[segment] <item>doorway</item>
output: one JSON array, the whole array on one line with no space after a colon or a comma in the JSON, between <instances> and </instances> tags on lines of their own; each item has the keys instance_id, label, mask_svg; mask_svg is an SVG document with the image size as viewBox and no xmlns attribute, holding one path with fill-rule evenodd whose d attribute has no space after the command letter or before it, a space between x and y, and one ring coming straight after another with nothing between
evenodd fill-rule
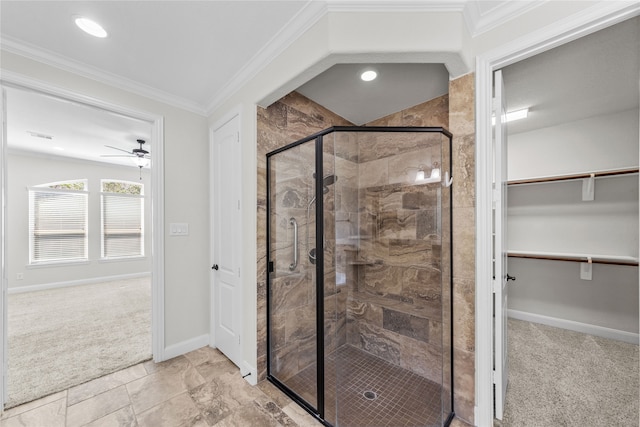
<instances>
[{"instance_id":1,"label":"doorway","mask_svg":"<svg viewBox=\"0 0 640 427\"><path fill-rule=\"evenodd\" d=\"M3 130L3 192L7 202L3 213L4 239L3 334L4 338L3 358L6 366L3 403L13 406L122 368L157 355L158 341L155 331L161 316L153 307L158 295L154 264L157 248L153 238L157 223L152 216L157 207L157 175L149 167L157 162L154 149L162 150L158 129L161 120L84 97L25 82L2 81L5 126ZM64 369L57 365L38 375L36 367L55 360L69 360ZM49 353L44 359L15 356L21 351L29 356L46 354L56 347L62 348L62 358ZM80 322L54 326L54 321L68 321L75 310ZM31 384L13 369L27 370L23 377L41 379L40 384ZM105 331L114 335L111 340L100 335ZM132 344L118 350L117 342ZM89 359L81 364L73 355ZM36 338L44 333L48 340ZM109 309L106 300L115 305ZM49 309L33 310L48 305ZM65 371L70 364L73 372Z\"/></svg>"},{"instance_id":2,"label":"doorway","mask_svg":"<svg viewBox=\"0 0 640 427\"><path fill-rule=\"evenodd\" d=\"M532 422L531 417L543 424L585 425L590 424L630 424L638 419L638 141L638 75L640 71L640 18L633 18L503 68L506 98L510 111L529 109L529 118L508 122L508 160L507 252L509 256L509 273L518 279L509 283L509 389L506 394L505 425L522 425Z\"/></svg>"},{"instance_id":3,"label":"doorway","mask_svg":"<svg viewBox=\"0 0 640 427\"><path fill-rule=\"evenodd\" d=\"M564 156L565 162L556 160L564 158L559 155L563 147L559 146L555 140L557 151L554 156L545 156L545 161L536 161L541 157L536 157L534 152L529 152L527 159L527 164L520 164L514 167L510 164L510 168L521 172L528 167L533 167L537 166L542 168L561 165L561 166L568 167L577 166L580 160L588 159L590 157L585 153L589 153L589 147L582 146L582 149L574 149L571 156L567 158ZM509 228L509 232L514 231L514 236L518 237L522 237L524 229L516 227L523 222L523 217L527 213L523 211L524 207L523 204L531 204L531 202L535 196L531 194L531 191L535 191L539 196L542 190L531 190L531 188L537 188L541 186L538 184L527 184L529 187L527 196L521 193L525 191L524 189L516 191L510 190L509 194L513 202L518 205L517 207L518 211L512 212L511 219L511 227ZM631 289L635 288L635 298L632 292L626 296L631 302L631 312L635 311L635 321L631 319L630 323L635 324L635 328L637 328L637 286L638 282L637 275L637 253L638 247L637 238L634 243L633 238L623 246L625 246L631 251L628 255L629 261L631 261L631 266L626 266L616 267L614 268L627 269L632 269L631 278L629 281L629 285ZM495 68L492 69L498 69L497 64L501 61L508 62L504 64L503 72L505 73L505 77L507 96L509 96L509 77L508 73L510 67L515 67L529 65L524 71L531 73L539 72L540 70L535 68L535 64L527 64L526 61L534 61L536 57L529 56L539 52L530 52L527 56L530 58L516 63L513 59L504 59L509 55L504 55L504 51L498 60L497 57L491 59L485 58L486 62L480 61L480 64L484 66L492 63ZM528 262L534 262L538 263L545 262L549 262L570 266L572 276L574 281L579 283L582 280L582 285L583 287L581 292L568 292L567 295L573 298L573 300L579 303L585 298L587 288L591 288L591 292L593 291L593 287L598 284L593 282L584 282L588 279L582 279L580 277L581 266L580 262L572 262L568 260L562 261L543 261L537 260L535 261L525 261ZM627 127L626 130L631 129L632 133L636 132L635 143L635 153L626 152L627 161L631 161L635 166L637 171L638 158L637 147L637 116L638 118L637 109L637 96L635 96L635 107L630 107L635 109L635 114L630 112L629 116L635 116L635 125L631 125L631 128ZM625 165L619 164L604 165L603 168L602 160L611 160L610 153L605 152L607 149L607 145L601 145L600 156L597 155L593 158L599 159L600 163L594 165L594 172L600 171L600 170L617 166L617 169L625 169ZM637 201L637 174L634 176L632 171L631 177L625 178L619 178L622 179L630 180L631 189L635 184L636 191L632 189L626 193L635 193L635 202L631 201L629 202L629 206L635 206L635 219L630 219L630 224L633 224L632 227L637 227L637 210L638 206ZM613 180L607 178L600 181L596 178L596 187L599 187L601 191L596 190L600 195L596 194L596 205L598 202L598 197L602 201L607 199L606 187L614 185L617 189L622 187L613 184ZM587 258L583 259L585 264L589 264L588 267L593 269L594 275L596 270L599 270L600 274L601 274L609 268L607 265L596 264L595 261L598 257L592 256L590 262ZM524 248L515 247L515 242L511 236L509 238L510 243L509 248L514 253L518 248L520 253L516 253L509 259L513 261L515 255L527 255L527 252L532 252L532 248L526 248L529 250L524 250ZM525 280L521 280L518 274L515 274L511 269L508 271L518 279L516 282L512 282L516 286L520 286L525 289L520 289L520 291L526 293L533 292L533 290L525 288ZM480 315L486 307L479 299L478 306L478 327L481 328L486 320L485 316ZM628 14L622 13L617 16L614 22L620 22L633 16L634 12L627 11ZM546 141L553 142L547 137L541 137L538 135L536 147L539 149L545 146ZM544 267L538 266L539 267L534 268L539 279L550 269ZM612 24L613 17L609 16L605 19L603 16L600 28L608 26ZM557 300L552 303L560 303L565 298L564 293L560 290L561 293L557 293L558 287L555 294ZM479 333L479 349L478 347L479 358L483 355L482 338L482 333ZM478 76L480 80L488 76L483 74L487 69L481 66L479 70ZM619 306L620 308L628 306L630 301L618 299ZM558 37L558 39L566 40L568 38L574 39L578 36L574 34L570 36L564 34ZM608 129L615 133L616 126L611 124L613 119L609 117L609 124ZM484 372L481 368L478 373L479 381L479 388L483 387L481 379ZM478 206L479 204L479 211L481 211L480 207L483 203L482 196L482 191L479 191ZM551 172L547 170L538 173L541 175L550 175L554 173L559 173L562 171ZM617 140L610 143L613 145L608 148L616 151L615 144L619 142L617 136L613 138ZM636 90L630 90L633 95L637 94L637 69L635 73L635 80ZM580 198L581 188L580 186L582 181L577 181L578 188L577 195L574 197ZM519 105L513 105L513 101L511 106L509 104L509 110L516 110L523 106ZM511 58L526 56L521 52L511 54ZM577 314L570 306L566 314L568 316ZM598 24L590 23L588 33L591 33ZM479 269L483 268L481 262L482 260L481 251L479 249ZM595 319L592 315L591 322L580 321L577 323L591 323L601 319ZM577 40L576 42L587 42L589 41L588 37L592 37L587 35L584 39ZM592 237L596 234L599 227L591 227L596 233L587 233ZM631 27L635 27L637 30L637 21L634 26L634 20L628 22ZM479 280L479 295L483 295L481 290L483 283ZM526 231L532 232L536 230L531 224ZM598 119L597 116L594 120L593 116L588 121L592 124ZM600 84L606 86L608 80L600 80ZM624 113L620 111L616 111L611 114L624 115ZM548 132L552 126L548 125L544 129L544 131ZM589 123L583 123L583 128L588 129ZM573 97L569 94L565 93L566 99L570 99ZM571 252L570 248L562 248L564 252ZM478 400L482 400L482 393L477 394ZM583 241L581 246L589 245L588 241ZM637 330L634 332L633 330L631 335L635 335L637 343ZM602 247L606 246L606 242L599 241L601 242L600 246ZM561 198L565 200L561 203L566 203L569 198L563 197ZM485 126L479 122L477 127L482 128ZM479 175L479 183L480 185L482 180L481 178L482 172ZM557 278L556 274L554 278L549 281L553 283ZM600 105L599 111L601 112L605 105ZM592 284L593 286L584 288L585 284ZM603 255L603 252L595 252L596 255ZM553 227L553 223L549 223L549 230ZM517 264L520 259L518 258L512 264ZM525 273L524 279L527 276L531 277L531 274ZM604 31L614 31L613 26L611 29L603 30ZM566 56L575 61L576 57ZM510 141L509 145L509 149L511 152L512 145ZM570 76L575 79L579 77L579 75ZM543 250L540 248L533 248L540 252ZM576 172L571 170L565 170L565 173L570 172ZM625 325L618 324L623 330ZM619 105L624 105L624 100L622 100ZM591 46L597 46L597 43L592 43ZM537 90L529 88L533 93ZM518 126L517 122L513 124L514 127ZM608 257L601 257L602 262L607 260L602 258ZM636 44L638 39L636 34L635 39ZM569 225L575 225L579 220L577 221L574 220L574 224ZM553 252L553 250L550 251L547 246L547 252ZM550 241L551 237L547 236L550 237L544 240ZM571 319L574 323L576 322L575 318ZM591 67L589 70L590 72L595 67ZM578 118L574 118L574 121L579 121ZM542 186L549 185L553 185L551 184L542 184ZM482 219L479 219L479 224L482 223ZM490 418L479 417L485 420ZM553 44L550 42L545 43L548 45ZM589 202L584 202L580 201L579 203L591 203ZM549 51L549 54L553 54L553 51ZM522 143L522 139L516 143ZM510 170L509 178L512 178ZM592 202L590 206L596 206ZM538 205L537 210L542 209ZM607 329L613 329L610 325ZM637 52L637 45L634 51ZM632 75L635 72L629 71ZM524 120L520 123L527 123ZM632 306L635 301L635 308ZM616 40L617 44L621 40ZM624 107L619 109L624 111ZM483 163L479 159L479 164ZM637 237L637 232L630 234L635 234ZM635 399L637 403L637 393ZM540 236L545 233L539 233ZM518 313L509 313L513 315ZM482 424L482 421L476 421ZM546 316L550 317L547 312ZM636 354L637 359L637 350L635 350ZM603 99L603 103L607 102ZM510 133L510 137L514 135ZM481 137L478 141L482 141ZM490 162L494 161L490 158ZM616 253L617 256L622 255ZM522 297L522 295L516 295L517 296ZM603 304L607 304L604 300ZM541 320L540 316L537 320ZM585 36L585 33L580 35ZM561 126L561 123L556 125ZM582 252L580 251L572 251L575 252ZM520 272L521 276L524 273ZM488 318L491 318L490 313ZM480 405L481 409L484 406ZM559 184L562 186L566 184ZM507 395L510 394L508 390ZM624 24L617 24L619 25L625 25ZM481 188L482 184L478 187ZM563 49L565 46L561 46ZM482 96L478 97L482 99ZM533 110L536 107L532 107ZM615 222L614 220L609 222ZM567 239L561 239L565 241ZM557 248L555 252L558 252ZM632 273L634 269L635 273ZM633 276L635 274L635 280ZM510 285L511 288L514 285ZM516 300L514 303L519 301ZM637 386L635 388L637 391ZM595 92L597 92L596 88ZM584 141L582 141L583 145ZM510 299L511 301L511 294Z\"/></svg>"}]
</instances>

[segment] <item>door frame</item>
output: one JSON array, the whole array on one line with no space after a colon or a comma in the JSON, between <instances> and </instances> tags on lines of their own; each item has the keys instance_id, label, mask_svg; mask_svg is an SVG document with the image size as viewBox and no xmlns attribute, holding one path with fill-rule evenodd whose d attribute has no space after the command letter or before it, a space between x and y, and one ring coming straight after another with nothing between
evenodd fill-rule
<instances>
[{"instance_id":1,"label":"door frame","mask_svg":"<svg viewBox=\"0 0 640 427\"><path fill-rule=\"evenodd\" d=\"M214 158L214 152L213 148L215 132L233 119L238 118L239 163L236 168L237 176L232 178L238 181L239 188L243 189L242 161L243 157L242 138L242 106L237 106L209 127L209 202L210 224L210 265L215 264L215 249L214 245L215 233L214 221L215 212L213 191L215 177L213 172ZM240 297L238 306L233 309L238 311L238 331L240 335L240 354L236 355L237 360L233 361L239 367L243 376L255 371L244 361L244 315L245 307L242 302L244 298L244 287L242 273L243 247L243 237L244 233L242 224L243 212L242 195L239 194L239 206L237 219L239 223L239 234L238 239L240 243L237 248L240 272ZM214 274L210 274L210 321L209 346L216 349L216 336L215 293L216 279ZM257 382L254 374L247 377L247 381L253 384Z\"/></svg>"},{"instance_id":2,"label":"door frame","mask_svg":"<svg viewBox=\"0 0 640 427\"><path fill-rule=\"evenodd\" d=\"M479 426L493 426L493 333L492 252L492 194L494 154L492 148L492 108L493 72L499 69L636 16L640 15L640 4L636 3L601 1L585 11L564 19L521 38L507 43L476 58L475 92L476 126L476 145L475 149L476 165L476 318L475 332L476 340L475 364L476 368L475 395L476 404L474 414L475 424Z\"/></svg>"},{"instance_id":3,"label":"door frame","mask_svg":"<svg viewBox=\"0 0 640 427\"><path fill-rule=\"evenodd\" d=\"M165 348L164 275L164 117L158 115L112 103L13 72L2 70L0 83L53 96L110 112L149 122L151 126L151 141L153 145L151 175L151 204L152 216L151 233L152 239L151 248L151 315L152 353L154 362L165 361ZM5 256L7 220L6 209L7 182L6 177L7 169L6 146L6 102L3 90L2 95L2 128L0 150L0 176L2 208L0 210L0 227L2 227L2 243L0 247L0 276L2 283L0 294L0 332L2 336L0 348L0 382L0 413L3 409L7 398L7 384L6 377L8 357L7 346L7 302L8 280Z\"/></svg>"}]
</instances>

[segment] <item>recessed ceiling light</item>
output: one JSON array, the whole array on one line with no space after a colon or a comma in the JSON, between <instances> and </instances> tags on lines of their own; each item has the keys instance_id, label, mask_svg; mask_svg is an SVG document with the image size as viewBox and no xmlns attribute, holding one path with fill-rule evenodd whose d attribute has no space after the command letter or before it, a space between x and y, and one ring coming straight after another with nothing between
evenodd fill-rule
<instances>
[{"instance_id":1,"label":"recessed ceiling light","mask_svg":"<svg viewBox=\"0 0 640 427\"><path fill-rule=\"evenodd\" d=\"M360 76L362 80L367 82L370 81L374 80L377 76L377 72L373 70L366 70Z\"/></svg>"},{"instance_id":2,"label":"recessed ceiling light","mask_svg":"<svg viewBox=\"0 0 640 427\"><path fill-rule=\"evenodd\" d=\"M528 117L529 108L524 108L526 109L517 110L509 112L506 113L506 122L510 122L526 118ZM492 125L495 125L496 120L494 115L493 117L492 115Z\"/></svg>"},{"instance_id":3,"label":"recessed ceiling light","mask_svg":"<svg viewBox=\"0 0 640 427\"><path fill-rule=\"evenodd\" d=\"M74 19L75 22L78 27L87 33L95 37L102 38L107 37L107 33L101 25L94 21L88 18L80 16L75 16Z\"/></svg>"}]
</instances>

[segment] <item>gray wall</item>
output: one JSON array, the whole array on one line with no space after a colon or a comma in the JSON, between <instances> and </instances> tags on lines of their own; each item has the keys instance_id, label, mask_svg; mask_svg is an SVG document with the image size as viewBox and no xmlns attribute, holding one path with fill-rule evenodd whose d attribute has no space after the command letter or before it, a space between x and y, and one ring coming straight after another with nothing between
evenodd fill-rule
<instances>
[{"instance_id":1,"label":"gray wall","mask_svg":"<svg viewBox=\"0 0 640 427\"><path fill-rule=\"evenodd\" d=\"M509 187L508 250L524 251L576 253L638 257L638 175L620 177L602 178L596 180L594 201L582 202L582 181L560 182ZM509 272L518 278L509 284L509 309L638 334L638 267L594 264L592 281L580 280L580 263L509 258ZM602 116L509 136L509 179L515 179L632 167L638 165L638 109L607 116Z\"/></svg>"}]
</instances>

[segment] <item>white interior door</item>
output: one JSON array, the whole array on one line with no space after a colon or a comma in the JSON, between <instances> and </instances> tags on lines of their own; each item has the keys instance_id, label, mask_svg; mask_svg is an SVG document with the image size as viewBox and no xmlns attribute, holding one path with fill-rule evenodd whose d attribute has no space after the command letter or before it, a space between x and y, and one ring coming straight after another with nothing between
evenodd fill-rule
<instances>
[{"instance_id":1,"label":"white interior door","mask_svg":"<svg viewBox=\"0 0 640 427\"><path fill-rule=\"evenodd\" d=\"M506 224L507 202L507 150L506 107L504 87L501 71L497 70L494 76L494 112L495 116L494 137L494 222L494 305L494 375L495 417L501 420L503 416L508 377L507 340L507 283L509 277L507 271L507 231Z\"/></svg>"},{"instance_id":2,"label":"white interior door","mask_svg":"<svg viewBox=\"0 0 640 427\"><path fill-rule=\"evenodd\" d=\"M239 134L240 117L236 115L232 119L213 129L210 150L211 157L210 162L212 185L211 203L212 223L212 294L211 314L212 322L211 329L213 333L211 344L216 347L238 366L240 366L241 348L242 293L240 275L241 208L240 204L241 184L241 164Z\"/></svg>"}]
</instances>

